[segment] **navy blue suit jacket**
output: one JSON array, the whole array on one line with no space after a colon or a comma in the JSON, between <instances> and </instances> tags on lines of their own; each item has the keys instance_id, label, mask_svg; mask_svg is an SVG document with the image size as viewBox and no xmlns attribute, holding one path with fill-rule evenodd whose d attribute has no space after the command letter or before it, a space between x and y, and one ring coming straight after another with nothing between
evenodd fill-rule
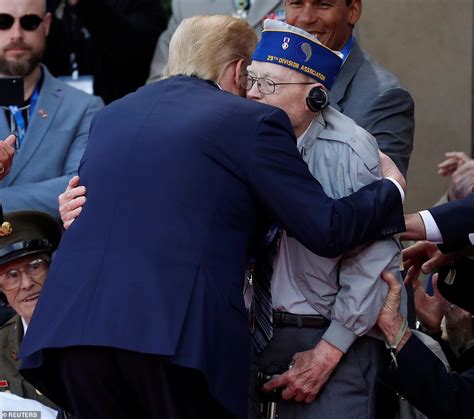
<instances>
[{"instance_id":1,"label":"navy blue suit jacket","mask_svg":"<svg viewBox=\"0 0 474 419\"><path fill-rule=\"evenodd\" d=\"M89 193L81 215L64 235L22 346L23 371L39 390L60 403L61 389L50 371L39 368L43 349L76 345L110 346L144 353L160 354L177 364L198 369L206 375L211 393L237 417L246 418L248 384L249 336L242 294L244 273L249 245L255 238L261 220L273 220L313 251L324 256L335 256L360 243L404 230L400 193L389 180L379 181L346 198L334 200L327 197L298 154L289 120L281 110L234 96L196 78L176 77L149 85L103 109L94 120L87 149L80 167L80 176Z\"/></svg>"},{"instance_id":2,"label":"navy blue suit jacket","mask_svg":"<svg viewBox=\"0 0 474 419\"><path fill-rule=\"evenodd\" d=\"M437 224L443 238L443 245L438 246L445 253L455 251L471 245L469 238L469 234L474 233L474 192L463 199L450 202L428 209Z\"/></svg>"},{"instance_id":3,"label":"navy blue suit jacket","mask_svg":"<svg viewBox=\"0 0 474 419\"><path fill-rule=\"evenodd\" d=\"M440 268L439 271L438 288L443 297L450 302L474 314L474 260L468 257L462 256L455 259L451 265L447 265ZM454 274L453 280L446 282L446 276L451 270Z\"/></svg>"},{"instance_id":4,"label":"navy blue suit jacket","mask_svg":"<svg viewBox=\"0 0 474 419\"><path fill-rule=\"evenodd\" d=\"M405 345L397 355L398 368L388 367L382 375L383 380L408 400L418 409L431 419L472 419L474 415L474 368L461 374L454 372L448 373L444 365L434 353L419 340L416 336L412 335Z\"/></svg>"}]
</instances>

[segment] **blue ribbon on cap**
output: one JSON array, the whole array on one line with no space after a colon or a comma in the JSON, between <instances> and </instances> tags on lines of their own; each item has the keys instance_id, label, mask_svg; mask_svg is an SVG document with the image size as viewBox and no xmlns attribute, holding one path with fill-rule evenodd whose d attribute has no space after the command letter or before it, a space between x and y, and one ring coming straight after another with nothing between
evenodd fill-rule
<instances>
[{"instance_id":1,"label":"blue ribbon on cap","mask_svg":"<svg viewBox=\"0 0 474 419\"><path fill-rule=\"evenodd\" d=\"M315 38L308 34L308 38L298 33L282 30L266 30L262 31L262 37L252 57L253 61L268 62L281 65L306 75L321 83L328 89L330 89L342 65L342 61L341 57L331 50L318 42Z\"/></svg>"}]
</instances>

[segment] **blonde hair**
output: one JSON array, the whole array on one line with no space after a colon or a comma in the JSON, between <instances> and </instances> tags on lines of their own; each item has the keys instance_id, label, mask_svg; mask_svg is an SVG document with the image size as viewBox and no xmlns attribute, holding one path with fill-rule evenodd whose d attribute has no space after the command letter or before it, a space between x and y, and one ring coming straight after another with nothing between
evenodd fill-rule
<instances>
[{"instance_id":1,"label":"blonde hair","mask_svg":"<svg viewBox=\"0 0 474 419\"><path fill-rule=\"evenodd\" d=\"M164 77L179 75L195 76L205 79L217 81L230 63L243 58L248 63L257 43L257 36L252 27L242 19L221 15L212 15L210 16L197 16L185 19L181 23L176 30L170 42L168 62L164 70Z\"/></svg>"}]
</instances>

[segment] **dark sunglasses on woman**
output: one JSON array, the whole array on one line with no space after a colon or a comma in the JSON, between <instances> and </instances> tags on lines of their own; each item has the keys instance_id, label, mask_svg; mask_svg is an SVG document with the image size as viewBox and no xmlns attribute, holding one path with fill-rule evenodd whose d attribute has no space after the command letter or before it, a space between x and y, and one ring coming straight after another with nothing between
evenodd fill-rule
<instances>
[{"instance_id":1,"label":"dark sunglasses on woman","mask_svg":"<svg viewBox=\"0 0 474 419\"><path fill-rule=\"evenodd\" d=\"M21 26L23 30L28 31L33 31L37 29L42 22L43 18L35 14L29 14L21 16L19 19L18 17ZM15 21L15 17L9 14L4 13L0 13L0 30L6 30L10 29L13 25Z\"/></svg>"}]
</instances>

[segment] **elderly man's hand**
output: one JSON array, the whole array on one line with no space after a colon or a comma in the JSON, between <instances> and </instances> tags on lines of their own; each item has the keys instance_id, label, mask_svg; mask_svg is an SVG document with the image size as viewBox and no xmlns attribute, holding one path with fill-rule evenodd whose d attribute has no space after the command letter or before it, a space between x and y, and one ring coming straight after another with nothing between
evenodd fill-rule
<instances>
[{"instance_id":1,"label":"elderly man's hand","mask_svg":"<svg viewBox=\"0 0 474 419\"><path fill-rule=\"evenodd\" d=\"M58 198L60 215L65 229L69 227L79 215L86 200L85 194L87 189L83 186L79 186L80 176L74 176L69 182L67 188Z\"/></svg>"},{"instance_id":2,"label":"elderly man's hand","mask_svg":"<svg viewBox=\"0 0 474 419\"><path fill-rule=\"evenodd\" d=\"M403 176L396 166L392 159L388 156L379 150L379 156L381 164L381 171L383 177L389 177L396 180L400 185L406 194L407 187L405 178Z\"/></svg>"},{"instance_id":3,"label":"elderly man's hand","mask_svg":"<svg viewBox=\"0 0 474 419\"><path fill-rule=\"evenodd\" d=\"M428 241L420 241L402 251L404 263L404 267L407 272L405 279L405 284L409 283L417 278L421 272L425 274L431 273L441 266L442 266L452 261L454 255L450 254L446 255L440 252L436 244Z\"/></svg>"},{"instance_id":4,"label":"elderly man's hand","mask_svg":"<svg viewBox=\"0 0 474 419\"><path fill-rule=\"evenodd\" d=\"M325 340L321 340L313 349L303 352L297 353L293 356L291 369L264 384L263 390L267 392L271 391L276 388L285 387L282 392L282 398L286 400L295 399L295 401L303 401L307 403L312 403L320 391L343 356L343 352Z\"/></svg>"},{"instance_id":5,"label":"elderly man's hand","mask_svg":"<svg viewBox=\"0 0 474 419\"><path fill-rule=\"evenodd\" d=\"M442 176L447 176L452 174L460 167L465 163L471 160L471 158L463 152L453 151L455 152L449 152L445 153L446 159L438 165L438 174Z\"/></svg>"},{"instance_id":6,"label":"elderly man's hand","mask_svg":"<svg viewBox=\"0 0 474 419\"><path fill-rule=\"evenodd\" d=\"M464 164L459 167L452 175L451 181L448 188L448 198L450 201L464 198L468 195L473 192L474 188L474 160L469 160Z\"/></svg>"},{"instance_id":7,"label":"elderly man's hand","mask_svg":"<svg viewBox=\"0 0 474 419\"><path fill-rule=\"evenodd\" d=\"M388 284L389 288L385 303L380 312L377 321L377 325L385 336L386 341L392 344L394 341L403 323L403 318L400 312L401 292L401 284L391 272L385 271L382 274L382 279ZM401 349L411 335L411 331L408 327L408 329L397 347L397 351L401 350Z\"/></svg>"},{"instance_id":8,"label":"elderly man's hand","mask_svg":"<svg viewBox=\"0 0 474 419\"><path fill-rule=\"evenodd\" d=\"M447 194L449 200L454 200L461 199L465 197L474 190L474 160L463 152L448 152L446 155L446 159L438 165L438 173L442 176L447 176L452 175Z\"/></svg>"},{"instance_id":9,"label":"elderly man's hand","mask_svg":"<svg viewBox=\"0 0 474 419\"><path fill-rule=\"evenodd\" d=\"M14 152L15 152L14 145L17 138L13 135L9 135L6 139L0 142L0 180L4 178L8 174L12 164L13 160Z\"/></svg>"}]
</instances>

